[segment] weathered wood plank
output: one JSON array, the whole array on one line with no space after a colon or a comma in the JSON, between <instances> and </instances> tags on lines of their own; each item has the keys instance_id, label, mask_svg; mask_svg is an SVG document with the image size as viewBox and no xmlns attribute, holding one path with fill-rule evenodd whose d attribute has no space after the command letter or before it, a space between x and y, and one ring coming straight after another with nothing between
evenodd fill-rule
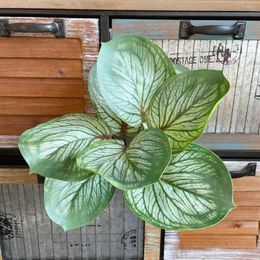
<instances>
[{"instance_id":1,"label":"weathered wood plank","mask_svg":"<svg viewBox=\"0 0 260 260\"><path fill-rule=\"evenodd\" d=\"M238 207L234 209L230 212L226 218L227 221L242 221L246 220L249 221L260 221L260 207L254 206L238 206Z\"/></svg>"},{"instance_id":2,"label":"weathered wood plank","mask_svg":"<svg viewBox=\"0 0 260 260\"><path fill-rule=\"evenodd\" d=\"M0 183L3 184L31 184L38 183L37 175L35 174L33 174L29 175L29 169L25 168L0 168Z\"/></svg>"},{"instance_id":3,"label":"weathered wood plank","mask_svg":"<svg viewBox=\"0 0 260 260\"><path fill-rule=\"evenodd\" d=\"M14 78L0 78L0 96L3 97L72 97L70 98L77 97L83 97L85 94L85 82L81 79L62 79L44 78L38 79L40 78Z\"/></svg>"},{"instance_id":4,"label":"weathered wood plank","mask_svg":"<svg viewBox=\"0 0 260 260\"><path fill-rule=\"evenodd\" d=\"M247 52L246 57L245 66L243 69L242 77L242 81L238 83L241 89L240 90L238 103L239 103L238 107L236 111L237 111L236 129L235 132L238 133L244 133L245 129L245 125L247 116L250 93L252 82L252 77L253 77L255 61L257 49L257 41L248 41Z\"/></svg>"},{"instance_id":5,"label":"weathered wood plank","mask_svg":"<svg viewBox=\"0 0 260 260\"><path fill-rule=\"evenodd\" d=\"M157 10L166 11L234 11L260 11L260 5L258 1L252 0L214 0L187 0L183 1L173 0L161 0L154 2L144 2L136 0L121 1L119 0L112 0L102 1L98 0L84 1L82 0L78 1L70 0L63 3L59 0L45 1L47 0L36 0L38 1L29 0L22 4L19 0L14 1L2 0L0 4L0 8L33 8L56 9L70 9L109 10L150 10L159 11Z\"/></svg>"},{"instance_id":6,"label":"weathered wood plank","mask_svg":"<svg viewBox=\"0 0 260 260\"><path fill-rule=\"evenodd\" d=\"M246 151L249 150L260 150L260 135L256 134L216 134L218 135L212 134L203 134L201 138L196 141L196 143L203 145L213 150L231 150L229 151L236 150Z\"/></svg>"},{"instance_id":7,"label":"weathered wood plank","mask_svg":"<svg viewBox=\"0 0 260 260\"><path fill-rule=\"evenodd\" d=\"M82 60L60 59L33 59L5 58L0 57L1 64L5 64L0 67L0 77L11 77L15 78L19 77L40 78L75 78L82 79Z\"/></svg>"},{"instance_id":8,"label":"weathered wood plank","mask_svg":"<svg viewBox=\"0 0 260 260\"><path fill-rule=\"evenodd\" d=\"M134 258L138 256L137 242L138 228L138 223L142 221L136 217L125 203L124 202L123 211L123 212L124 233L122 237L121 242L123 246L124 252L124 256L127 260L128 257L129 259Z\"/></svg>"},{"instance_id":9,"label":"weathered wood plank","mask_svg":"<svg viewBox=\"0 0 260 260\"><path fill-rule=\"evenodd\" d=\"M109 207L107 207L97 219L96 232L96 258L99 259L106 258L104 257L110 258L110 211Z\"/></svg>"},{"instance_id":10,"label":"weathered wood plank","mask_svg":"<svg viewBox=\"0 0 260 260\"><path fill-rule=\"evenodd\" d=\"M145 36L156 40L175 39L179 39L179 33L180 21L185 20L185 19L178 20L162 19L117 19L112 19L112 35L113 37L120 34L136 34ZM259 21L246 21L246 28L244 38L246 40L259 40L259 31L256 30L259 25ZM235 24L237 20L233 19L234 20L197 20L189 19L194 26L215 25L220 25L231 26ZM211 35L195 34L190 36L189 40L231 40L233 39L232 35Z\"/></svg>"},{"instance_id":11,"label":"weathered wood plank","mask_svg":"<svg viewBox=\"0 0 260 260\"><path fill-rule=\"evenodd\" d=\"M39 238L38 244L39 242L39 251L41 259L49 259L54 258L53 251L53 243L52 236L51 221L44 209L43 187L44 186L40 184L38 185L33 185L34 198L35 204L35 211L37 224L38 240Z\"/></svg>"},{"instance_id":12,"label":"weathered wood plank","mask_svg":"<svg viewBox=\"0 0 260 260\"><path fill-rule=\"evenodd\" d=\"M260 102L259 98L256 97L257 93L257 90L260 90L260 80L259 76L260 70L260 45L258 40L256 50L255 52L256 54L254 69L249 97L247 114L245 126L245 133L259 133L260 127L259 118L260 118L259 114L260 108Z\"/></svg>"},{"instance_id":13,"label":"weathered wood plank","mask_svg":"<svg viewBox=\"0 0 260 260\"><path fill-rule=\"evenodd\" d=\"M11 256L6 259L20 259L21 254L19 248L22 247L26 251L22 259L34 260L32 259L124 259L143 259L143 250L142 246L138 249L137 241L143 238L143 231L142 221L138 220L132 213L126 211L126 205L122 203L122 192L118 192L118 196L120 195L119 203L117 205L117 197L114 198L112 204L119 209L113 214L111 214L111 207L107 208L100 217L99 217L89 225L80 229L66 232L60 227L51 221L44 210L43 189L43 184L25 185L13 185L10 189L10 185L0 184L0 204L0 211L4 214L8 214L14 219L20 220L18 229L20 233L15 232L13 238L5 241L3 246L4 252L4 256ZM121 221L121 227L117 230L117 225ZM15 228L14 224L10 231L14 232ZM116 248L111 249L112 245ZM3 188L4 194L1 193ZM124 219L125 225L122 224ZM137 238L137 234L141 237ZM113 249L113 257L111 253ZM137 231L140 226L140 230Z\"/></svg>"},{"instance_id":14,"label":"weathered wood plank","mask_svg":"<svg viewBox=\"0 0 260 260\"><path fill-rule=\"evenodd\" d=\"M18 199L19 197L18 189L17 185L8 185L9 194L9 198L11 206L11 213L16 217L20 215L20 204ZM14 249L12 253L13 258L16 259L21 259L25 258L30 259L29 255L26 255L25 252L24 242L20 235L15 235L11 242L13 245ZM26 232L26 230L20 230L21 234L22 233ZM35 257L39 257L40 256L36 253ZM22 219L21 217L21 221L22 223Z\"/></svg>"},{"instance_id":15,"label":"weathered wood plank","mask_svg":"<svg viewBox=\"0 0 260 260\"><path fill-rule=\"evenodd\" d=\"M83 259L82 257L82 253L81 249L82 245L81 234L81 229L77 228L79 229L72 230L67 232L68 250L68 258L69 260L78 259Z\"/></svg>"},{"instance_id":16,"label":"weathered wood plank","mask_svg":"<svg viewBox=\"0 0 260 260\"><path fill-rule=\"evenodd\" d=\"M0 97L0 115L23 115L21 116L30 115L62 115L67 113L76 112L84 112L84 98L28 98Z\"/></svg>"},{"instance_id":17,"label":"weathered wood plank","mask_svg":"<svg viewBox=\"0 0 260 260\"><path fill-rule=\"evenodd\" d=\"M147 260L159 260L160 258L161 239L161 229L155 227L149 224L145 223L145 228L144 247L144 259Z\"/></svg>"},{"instance_id":18,"label":"weathered wood plank","mask_svg":"<svg viewBox=\"0 0 260 260\"><path fill-rule=\"evenodd\" d=\"M218 248L241 249L241 248L248 249L255 249L256 247L257 236L253 235L242 235L238 236L226 235L225 236L221 235L202 235L198 236L194 235L186 235L180 234L180 238L179 247L182 248L198 249L205 248Z\"/></svg>"},{"instance_id":19,"label":"weathered wood plank","mask_svg":"<svg viewBox=\"0 0 260 260\"><path fill-rule=\"evenodd\" d=\"M65 39L49 38L23 37L12 37L8 38L2 37L0 39L0 57L5 58L41 58L64 59L82 59L81 48L81 43L80 39L71 39L63 38Z\"/></svg>"},{"instance_id":20,"label":"weathered wood plank","mask_svg":"<svg viewBox=\"0 0 260 260\"><path fill-rule=\"evenodd\" d=\"M218 260L223 259L227 260L234 259L259 259L260 247L259 241L257 248L248 250L249 249L238 249L240 248L234 249L215 248L201 249L195 249L197 250L187 248L183 249L179 248L179 233L174 231L166 231L165 238L165 242L164 259L202 259ZM226 237L222 235L222 238Z\"/></svg>"},{"instance_id":21,"label":"weathered wood plank","mask_svg":"<svg viewBox=\"0 0 260 260\"><path fill-rule=\"evenodd\" d=\"M18 138L19 137L14 137L21 134L26 130L41 123L48 121L54 118L56 116L20 116L22 115L16 116L12 115L2 116L0 114L0 135L13 135L6 138L8 139L3 138L3 136L2 137L0 142L0 146L8 146L8 144L12 146L12 144L17 146Z\"/></svg>"},{"instance_id":22,"label":"weathered wood plank","mask_svg":"<svg viewBox=\"0 0 260 260\"><path fill-rule=\"evenodd\" d=\"M222 236L231 235L258 235L259 231L259 222L255 221L235 221L229 222L224 220L220 223L212 227L204 229L191 231L182 231L181 234L184 235L193 235L191 236L198 235L224 235Z\"/></svg>"},{"instance_id":23,"label":"weathered wood plank","mask_svg":"<svg viewBox=\"0 0 260 260\"><path fill-rule=\"evenodd\" d=\"M123 218L117 218L117 216L123 216L123 207L124 203L123 199L123 195L121 191L117 190L115 193L114 197L110 204L110 240L110 256L112 259L117 257L115 256L120 255L124 256L124 248L121 243L122 235L123 233L124 235L124 227Z\"/></svg>"},{"instance_id":24,"label":"weathered wood plank","mask_svg":"<svg viewBox=\"0 0 260 260\"><path fill-rule=\"evenodd\" d=\"M250 176L241 178L233 179L233 183L234 191L241 192L260 191L260 177L257 177Z\"/></svg>"},{"instance_id":25,"label":"weathered wood plank","mask_svg":"<svg viewBox=\"0 0 260 260\"><path fill-rule=\"evenodd\" d=\"M234 192L234 200L236 205L239 206L260 206L260 191L247 191L245 192Z\"/></svg>"},{"instance_id":26,"label":"weathered wood plank","mask_svg":"<svg viewBox=\"0 0 260 260\"><path fill-rule=\"evenodd\" d=\"M9 200L5 201L6 195L5 197L6 191L6 186L5 184L1 184L0 187L0 215L2 220L1 227L3 229L8 228L7 225L5 225L3 226L4 223L3 222L9 217L7 216L9 209ZM11 258L12 257L12 253L10 245L10 239L8 239L5 237L1 237L0 240L1 248L3 257L7 258Z\"/></svg>"}]
</instances>

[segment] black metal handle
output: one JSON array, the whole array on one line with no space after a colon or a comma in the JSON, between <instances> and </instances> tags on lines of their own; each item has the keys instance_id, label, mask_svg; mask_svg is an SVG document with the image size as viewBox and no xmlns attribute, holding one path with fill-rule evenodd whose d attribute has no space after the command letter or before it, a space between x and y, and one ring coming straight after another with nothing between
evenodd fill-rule
<instances>
[{"instance_id":1,"label":"black metal handle","mask_svg":"<svg viewBox=\"0 0 260 260\"><path fill-rule=\"evenodd\" d=\"M248 176L255 176L256 174L256 170L257 164L255 163L249 163L245 168L239 171L230 171L230 174L232 178L238 178Z\"/></svg>"},{"instance_id":2,"label":"black metal handle","mask_svg":"<svg viewBox=\"0 0 260 260\"><path fill-rule=\"evenodd\" d=\"M10 36L12 31L13 32L32 33L53 33L55 37L61 38L66 36L65 35L64 22L62 19L55 19L53 23L49 24L35 23L12 23L10 24L8 20L4 19L3 19L1 20L0 21L0 36Z\"/></svg>"},{"instance_id":3,"label":"black metal handle","mask_svg":"<svg viewBox=\"0 0 260 260\"><path fill-rule=\"evenodd\" d=\"M237 22L233 25L232 26L218 25L196 26L192 25L193 24L189 21L181 21L180 23L179 36L180 39L189 39L191 35L195 34L214 35L232 35L234 40L235 39L243 39L244 37L245 32L246 24L245 22Z\"/></svg>"}]
</instances>

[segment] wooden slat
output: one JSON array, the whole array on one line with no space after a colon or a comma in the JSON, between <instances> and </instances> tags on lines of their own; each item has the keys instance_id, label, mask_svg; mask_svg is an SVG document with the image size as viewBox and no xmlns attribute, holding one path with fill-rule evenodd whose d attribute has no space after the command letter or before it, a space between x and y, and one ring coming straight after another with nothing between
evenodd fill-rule
<instances>
[{"instance_id":1,"label":"wooden slat","mask_svg":"<svg viewBox=\"0 0 260 260\"><path fill-rule=\"evenodd\" d=\"M69 59L81 59L81 43L80 39L68 39L46 38L24 37L12 37L8 38L0 37L0 58L36 58Z\"/></svg>"},{"instance_id":2,"label":"wooden slat","mask_svg":"<svg viewBox=\"0 0 260 260\"><path fill-rule=\"evenodd\" d=\"M206 248L226 248L239 249L243 248L252 249L256 248L256 244L257 238L255 235L243 235L239 236L225 235L226 236L220 235L213 236L207 235L200 236L192 235L182 235L181 233L180 238L179 247L182 248L191 248L195 249Z\"/></svg>"},{"instance_id":3,"label":"wooden slat","mask_svg":"<svg viewBox=\"0 0 260 260\"><path fill-rule=\"evenodd\" d=\"M3 97L84 97L86 85L82 79L60 79L40 78L42 79L36 78L0 78L0 96Z\"/></svg>"},{"instance_id":4,"label":"wooden slat","mask_svg":"<svg viewBox=\"0 0 260 260\"><path fill-rule=\"evenodd\" d=\"M234 200L236 205L239 206L256 206L260 207L260 191L256 192L257 191L249 191L245 192L234 192Z\"/></svg>"},{"instance_id":5,"label":"wooden slat","mask_svg":"<svg viewBox=\"0 0 260 260\"><path fill-rule=\"evenodd\" d=\"M82 78L82 64L81 60L59 59L30 59L8 58L0 58L0 64L1 62L0 71L0 77L11 77L18 78L16 77L45 78Z\"/></svg>"},{"instance_id":6,"label":"wooden slat","mask_svg":"<svg viewBox=\"0 0 260 260\"><path fill-rule=\"evenodd\" d=\"M84 112L84 99L82 98L37 98L31 99L33 98L8 98L0 97L0 115L61 115L72 112Z\"/></svg>"},{"instance_id":7,"label":"wooden slat","mask_svg":"<svg viewBox=\"0 0 260 260\"><path fill-rule=\"evenodd\" d=\"M152 10L156 11L160 10L171 11L213 11L260 11L260 5L259 1L255 0L186 0L182 1L176 0L170 0L146 1L130 0L126 1L118 0L108 0L104 1L96 0L87 1L79 0L80 1L70 0L65 1L57 0L36 0L27 0L26 2L22 2L19 0L11 1L5 0L1 0L0 4L0 8L27 8L62 9L70 9L109 10Z\"/></svg>"},{"instance_id":8,"label":"wooden slat","mask_svg":"<svg viewBox=\"0 0 260 260\"><path fill-rule=\"evenodd\" d=\"M123 204L122 191L117 192L121 197L119 201L117 196L111 201L112 207L108 207L104 212L91 223L83 228L65 232L60 226L51 221L44 209L43 184L25 185L8 185L2 184L0 187L0 213L9 215L18 225L18 235L12 238L3 240L3 253L6 259L143 259L143 249L142 244L139 252L137 242L139 239L143 240L143 222L139 219L127 209L127 214L125 210L127 206ZM120 222L120 226L115 225L110 230L112 220L114 225L116 220ZM16 225L12 225L9 232L14 232ZM121 249L116 252L115 248ZM114 207L117 211L113 211ZM113 251L113 256L110 252Z\"/></svg>"},{"instance_id":9,"label":"wooden slat","mask_svg":"<svg viewBox=\"0 0 260 260\"><path fill-rule=\"evenodd\" d=\"M112 37L124 34L136 34L145 36L155 40L175 40L179 41L179 34L180 22L184 19L128 19L116 18L112 20ZM182 60L184 52L180 52L177 60L185 66L189 64L208 63L208 64L216 62L215 56L212 49L207 55L206 53L207 49L201 49L201 53L205 54L199 57L192 58L192 52L189 51L188 53L187 59ZM212 43L220 43L215 40L231 40L227 44L232 46L226 46L226 49L232 50L231 49L234 45L235 49L237 44L242 44L237 41L233 41L232 35L211 35L195 34L190 36L189 40L186 41L186 43L190 44L192 40L212 40ZM204 19L199 20L189 19L194 26L218 25L229 26L233 26L235 22L235 18L232 20L228 20L224 19L212 20ZM259 21L250 21L246 20L246 28L244 38L244 40L258 40L260 35L257 29L260 23ZM225 69L229 70L229 63L228 66L223 65ZM172 49L169 49L171 54L173 54ZM254 57L254 54L249 56ZM166 53L170 53L167 50ZM233 49L234 52L237 51ZM222 62L218 61L219 62L223 64Z\"/></svg>"},{"instance_id":10,"label":"wooden slat","mask_svg":"<svg viewBox=\"0 0 260 260\"><path fill-rule=\"evenodd\" d=\"M56 116L1 116L0 114L0 134L3 135L19 135L24 131L28 129L41 123L45 122L54 118ZM15 138L10 138L10 140L13 144ZM0 147L5 144L1 144L1 138L0 140ZM7 145L6 141L8 140L4 140ZM15 140L17 142L17 137ZM16 145L17 147L17 143L16 142Z\"/></svg>"},{"instance_id":11,"label":"wooden slat","mask_svg":"<svg viewBox=\"0 0 260 260\"><path fill-rule=\"evenodd\" d=\"M260 221L260 207L248 206L238 206L238 207L231 211L228 215L225 220L228 221L245 221L243 220L252 221Z\"/></svg>"},{"instance_id":12,"label":"wooden slat","mask_svg":"<svg viewBox=\"0 0 260 260\"><path fill-rule=\"evenodd\" d=\"M144 247L144 260L159 260L160 258L160 250L161 234L161 230L149 224L145 223L145 228Z\"/></svg>"},{"instance_id":13,"label":"wooden slat","mask_svg":"<svg viewBox=\"0 0 260 260\"><path fill-rule=\"evenodd\" d=\"M200 230L188 231L184 231L180 233L183 235L258 235L259 231L259 222L255 221L235 221L229 222L224 220L224 221L212 227Z\"/></svg>"},{"instance_id":14,"label":"wooden slat","mask_svg":"<svg viewBox=\"0 0 260 260\"><path fill-rule=\"evenodd\" d=\"M196 143L203 145L213 150L260 150L260 135L256 134L208 134L204 134Z\"/></svg>"},{"instance_id":15,"label":"wooden slat","mask_svg":"<svg viewBox=\"0 0 260 260\"><path fill-rule=\"evenodd\" d=\"M0 183L3 184L31 184L38 183L37 175L35 174L30 174L29 176L29 169L25 168L0 168Z\"/></svg>"},{"instance_id":16,"label":"wooden slat","mask_svg":"<svg viewBox=\"0 0 260 260\"><path fill-rule=\"evenodd\" d=\"M260 177L248 176L249 177L245 177L234 179L233 178L233 183L234 191L246 191L244 192L251 191L259 191L260 193Z\"/></svg>"}]
</instances>

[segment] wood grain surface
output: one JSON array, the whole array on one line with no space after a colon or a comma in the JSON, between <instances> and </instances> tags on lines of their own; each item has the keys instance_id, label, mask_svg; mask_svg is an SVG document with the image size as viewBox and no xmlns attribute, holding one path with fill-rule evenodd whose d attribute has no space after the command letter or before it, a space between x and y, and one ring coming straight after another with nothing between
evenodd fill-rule
<instances>
[{"instance_id":1,"label":"wood grain surface","mask_svg":"<svg viewBox=\"0 0 260 260\"><path fill-rule=\"evenodd\" d=\"M0 57L9 58L41 58L64 59L82 59L82 54L81 39L72 39L54 38L50 40L49 38L44 38L26 37L20 36L22 37L12 37L10 38L0 37Z\"/></svg>"},{"instance_id":2,"label":"wood grain surface","mask_svg":"<svg viewBox=\"0 0 260 260\"><path fill-rule=\"evenodd\" d=\"M260 11L260 5L259 1L255 0L209 0L184 0L180 1L176 0L163 0L153 1L145 2L147 1L129 0L125 1L117 0L94 0L90 1L78 0L69 0L65 1L61 0L29 0L25 1L19 0L10 1L6 0L2 0L0 3L0 8L39 8L62 9L71 9L112 10L163 10L168 11L173 10L173 11L177 10L192 11Z\"/></svg>"},{"instance_id":3,"label":"wood grain surface","mask_svg":"<svg viewBox=\"0 0 260 260\"><path fill-rule=\"evenodd\" d=\"M88 76L88 71L96 59L99 47L98 19L74 19L64 18L66 33L66 39L59 39L55 38L50 34L34 34L12 33L12 37L8 38L0 38L0 60L2 65L0 69L0 147L10 147L10 139L12 144L15 142L13 137L19 135L24 131L29 128L54 117L63 115L67 113L80 112L93 113L93 106L88 94L86 81ZM28 17L4 17L9 19L10 23L22 22L41 23L51 23L54 18Z\"/></svg>"},{"instance_id":4,"label":"wood grain surface","mask_svg":"<svg viewBox=\"0 0 260 260\"><path fill-rule=\"evenodd\" d=\"M109 206L90 224L81 228L66 232L59 226L50 220L44 208L43 184L8 184L0 184L0 207L1 217L5 222L0 222L1 228L9 228L5 238L2 242L2 251L4 259L95 259L132 259L139 260L143 259L143 247L144 227L143 222L133 214L124 202L122 192L118 190L114 196Z\"/></svg>"},{"instance_id":5,"label":"wood grain surface","mask_svg":"<svg viewBox=\"0 0 260 260\"><path fill-rule=\"evenodd\" d=\"M0 183L3 184L33 184L38 183L37 175L35 174L30 174L29 176L29 169L27 168L0 168Z\"/></svg>"},{"instance_id":6,"label":"wood grain surface","mask_svg":"<svg viewBox=\"0 0 260 260\"><path fill-rule=\"evenodd\" d=\"M241 192L252 192L250 191L256 192L260 192L260 177L259 177L250 176L241 178L233 179L233 183L234 191Z\"/></svg>"},{"instance_id":7,"label":"wood grain surface","mask_svg":"<svg viewBox=\"0 0 260 260\"><path fill-rule=\"evenodd\" d=\"M199 249L204 248L202 249L209 248L218 248L239 249L243 248L246 249L254 249L256 248L257 236L255 235L242 235L238 236L234 235L216 235L212 236L204 235L196 236L198 235L186 235L180 234L180 241L179 246L180 248Z\"/></svg>"},{"instance_id":8,"label":"wood grain surface","mask_svg":"<svg viewBox=\"0 0 260 260\"><path fill-rule=\"evenodd\" d=\"M161 229L159 228L157 228L147 223L145 223L145 228L144 247L144 260L159 260L160 258L161 238Z\"/></svg>"},{"instance_id":9,"label":"wood grain surface","mask_svg":"<svg viewBox=\"0 0 260 260\"><path fill-rule=\"evenodd\" d=\"M219 235L254 235L258 235L259 231L259 222L255 221L225 221L225 220L220 223L212 227L204 229L191 231L184 231L179 234L184 235L214 235L212 236Z\"/></svg>"}]
</instances>

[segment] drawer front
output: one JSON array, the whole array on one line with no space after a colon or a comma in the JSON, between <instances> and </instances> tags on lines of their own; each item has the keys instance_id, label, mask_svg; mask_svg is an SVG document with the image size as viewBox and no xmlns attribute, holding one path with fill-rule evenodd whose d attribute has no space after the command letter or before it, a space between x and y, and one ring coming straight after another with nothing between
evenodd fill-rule
<instances>
[{"instance_id":1,"label":"drawer front","mask_svg":"<svg viewBox=\"0 0 260 260\"><path fill-rule=\"evenodd\" d=\"M245 169L248 165L248 163L252 163L256 164L256 176L238 178L233 179L234 195L234 200L237 208L230 212L225 220L213 227L205 229L194 231L177 232L173 231L166 231L165 234L164 259L230 259L258 259L260 247L258 237L259 232L260 210L260 161L252 160L242 161L235 160L231 161L224 161L229 170L238 172Z\"/></svg>"},{"instance_id":2,"label":"drawer front","mask_svg":"<svg viewBox=\"0 0 260 260\"><path fill-rule=\"evenodd\" d=\"M125 259L143 259L143 246L144 226L142 221L132 214L123 201L122 193L118 191L115 195L108 208L89 225L82 228L66 232L59 226L50 220L46 213L44 208L43 189L43 184L0 184L0 235L2 255L4 259Z\"/></svg>"},{"instance_id":3,"label":"drawer front","mask_svg":"<svg viewBox=\"0 0 260 260\"><path fill-rule=\"evenodd\" d=\"M183 40L179 39L180 20L138 20L114 19L112 23L112 37L123 34L137 34L146 36L152 39L166 52L173 62L183 65L192 70L203 69L211 69L222 70L230 83L230 91L224 99L218 109L212 116L206 129L206 133L247 133L256 134L260 133L260 73L260 43L259 45L260 33L255 29L260 27L260 22L256 21L246 21L246 26L244 40L233 40L231 36L213 36L196 34L192 36L187 40ZM208 25L225 25L229 26L234 25L235 21L191 21L192 24L197 26Z\"/></svg>"},{"instance_id":4,"label":"drawer front","mask_svg":"<svg viewBox=\"0 0 260 260\"><path fill-rule=\"evenodd\" d=\"M82 113L84 112L93 113L92 105L88 93L86 84L89 70L97 58L99 47L99 38L98 19L83 19L66 18L61 19L64 24L65 38L57 38L51 33L29 33L11 32L11 37L0 37L0 57L2 65L0 69L0 135L20 135L23 131L36 125L67 113L78 112ZM7 19L9 24L23 23L40 24L51 24L58 18L8 17L0 17L0 22Z\"/></svg>"}]
</instances>

